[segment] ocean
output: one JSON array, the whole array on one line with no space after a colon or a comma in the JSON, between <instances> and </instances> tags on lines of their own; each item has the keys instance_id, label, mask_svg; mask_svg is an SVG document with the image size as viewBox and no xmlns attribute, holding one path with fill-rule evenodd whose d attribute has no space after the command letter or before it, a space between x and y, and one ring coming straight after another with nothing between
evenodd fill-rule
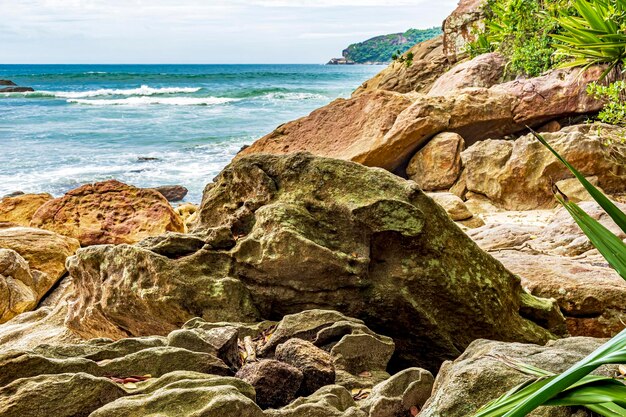
<instances>
[{"instance_id":1,"label":"ocean","mask_svg":"<svg viewBox=\"0 0 626 417\"><path fill-rule=\"evenodd\" d=\"M0 93L0 196L16 191L49 193L58 196L83 184L112 178L140 187L179 184L190 189L186 201L199 202L204 188L230 161L243 146L268 133L280 124L305 115L339 97L348 97L355 88L382 69L377 66L270 65L0 65L0 79L9 79L21 86L31 86L37 91L28 93Z\"/></svg>"}]
</instances>

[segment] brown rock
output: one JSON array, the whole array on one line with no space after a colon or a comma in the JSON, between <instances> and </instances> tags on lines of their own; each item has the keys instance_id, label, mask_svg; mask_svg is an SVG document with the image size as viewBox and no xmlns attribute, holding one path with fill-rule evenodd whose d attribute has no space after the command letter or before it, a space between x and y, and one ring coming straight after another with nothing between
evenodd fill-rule
<instances>
[{"instance_id":1,"label":"brown rock","mask_svg":"<svg viewBox=\"0 0 626 417\"><path fill-rule=\"evenodd\" d=\"M406 172L409 178L414 181L425 191L446 190L453 186L460 174L462 166L461 163L461 153L464 148L464 141L462 137L455 133L445 132L437 135L433 138L421 149L414 155L406 169Z\"/></svg>"},{"instance_id":2,"label":"brown rock","mask_svg":"<svg viewBox=\"0 0 626 417\"><path fill-rule=\"evenodd\" d=\"M153 188L158 192L165 197L168 201L173 202L182 201L188 192L187 188L180 185L168 185L164 186Z\"/></svg>"},{"instance_id":3,"label":"brown rock","mask_svg":"<svg viewBox=\"0 0 626 417\"><path fill-rule=\"evenodd\" d=\"M0 248L11 249L18 253L27 261L34 278L36 293L41 297L66 273L65 264L67 257L73 255L79 247L78 241L49 231L39 229L18 227L0 229ZM40 273L34 274L37 270Z\"/></svg>"},{"instance_id":4,"label":"brown rock","mask_svg":"<svg viewBox=\"0 0 626 417\"><path fill-rule=\"evenodd\" d=\"M276 130L262 138L240 152L238 157L256 153L265 153L282 154L305 151L315 154L344 159L353 159L366 150L374 143L381 141L393 125L398 115L412 103L412 99L400 94L382 91L376 91L363 94L351 99L338 99L302 118L280 126Z\"/></svg>"},{"instance_id":5,"label":"brown rock","mask_svg":"<svg viewBox=\"0 0 626 417\"><path fill-rule=\"evenodd\" d=\"M581 75L578 69L553 71L544 76L526 80L518 80L486 88L468 88L456 90L444 96L432 96L413 94L404 96L381 91L361 94L347 100L338 100L304 118L285 124L244 150L240 154L266 153L281 154L302 151L308 151L320 156L327 156L355 161L368 166L375 166L395 171L405 166L416 151L438 133L446 131L459 133L468 145L490 137L499 137L524 130L528 126L536 126L560 116L589 113L601 109L602 103L589 97L586 93L586 85L599 77L603 68L593 67Z\"/></svg>"},{"instance_id":6,"label":"brown rock","mask_svg":"<svg viewBox=\"0 0 626 417\"><path fill-rule=\"evenodd\" d=\"M449 67L446 58L443 53L443 36L438 37L419 43L408 50L407 53L413 53L414 57L412 66L408 66L404 63L398 62L392 62L389 66L355 90L353 96L378 90L382 90L403 93L413 92L427 93L431 88L436 79Z\"/></svg>"},{"instance_id":7,"label":"brown rock","mask_svg":"<svg viewBox=\"0 0 626 417\"><path fill-rule=\"evenodd\" d=\"M9 80L0 79L0 85L5 86L15 86L17 85L13 82Z\"/></svg>"},{"instance_id":8,"label":"brown rock","mask_svg":"<svg viewBox=\"0 0 626 417\"><path fill-rule=\"evenodd\" d=\"M31 226L51 230L64 235L76 238L85 246L110 243L114 244L127 243L135 243L149 236L157 235L167 231L184 232L184 224L162 195L153 190L136 188L114 180L85 185L69 192L63 197L51 201L42 206L34 215Z\"/></svg>"},{"instance_id":9,"label":"brown rock","mask_svg":"<svg viewBox=\"0 0 626 417\"><path fill-rule=\"evenodd\" d=\"M557 181L555 185L557 186L559 190L567 196L570 201L577 203L584 201L595 201L577 178L570 178L563 180ZM599 180L597 176L591 176L586 178L589 182L606 195L607 194L598 184Z\"/></svg>"},{"instance_id":10,"label":"brown rock","mask_svg":"<svg viewBox=\"0 0 626 417\"><path fill-rule=\"evenodd\" d=\"M295 367L288 364L274 360L261 360L261 361L247 364L240 369L235 376L243 380L253 386L256 392L256 402L262 409L271 408L278 408L286 405L294 399L303 379L303 373Z\"/></svg>"},{"instance_id":11,"label":"brown rock","mask_svg":"<svg viewBox=\"0 0 626 417\"><path fill-rule=\"evenodd\" d=\"M502 81L507 60L504 56L498 53L489 53L480 55L469 61L456 65L439 77L428 92L429 95L444 95L453 90L471 87L481 87L488 88L497 84Z\"/></svg>"},{"instance_id":12,"label":"brown rock","mask_svg":"<svg viewBox=\"0 0 626 417\"><path fill-rule=\"evenodd\" d=\"M27 92L31 92L35 91L33 88L29 87L6 87L4 88L0 88L0 93L14 93Z\"/></svg>"},{"instance_id":13,"label":"brown rock","mask_svg":"<svg viewBox=\"0 0 626 417\"><path fill-rule=\"evenodd\" d=\"M53 199L52 195L45 193L40 194L24 194L16 196L3 198L0 202L0 222L11 222L23 226L29 226L34 213L45 203Z\"/></svg>"},{"instance_id":14,"label":"brown rock","mask_svg":"<svg viewBox=\"0 0 626 417\"><path fill-rule=\"evenodd\" d=\"M587 336L603 338L612 337L623 330L626 319L626 281L605 263L551 255L534 254L516 251L506 250L492 253L505 267L522 278L522 284L535 296L556 299L566 319L567 329L572 336Z\"/></svg>"},{"instance_id":15,"label":"brown rock","mask_svg":"<svg viewBox=\"0 0 626 417\"><path fill-rule=\"evenodd\" d=\"M457 221L472 219L473 214L459 197L449 192L439 192L437 193L427 193L428 196L432 198L435 202L444 208L452 220Z\"/></svg>"},{"instance_id":16,"label":"brown rock","mask_svg":"<svg viewBox=\"0 0 626 417\"><path fill-rule=\"evenodd\" d=\"M529 344L497 342L485 340L478 340L471 344L461 356L453 362L446 362L436 377L432 395L420 413L419 417L465 417L474 415L480 407L499 397L518 385L527 382L530 378L528 374L518 370L506 363L506 361L519 362L538 367L551 372L558 373L565 371L601 345L604 341L592 338L574 337L557 340L545 346ZM528 414L528 417L589 417L594 414L587 411L561 407L543 407Z\"/></svg>"},{"instance_id":17,"label":"brown rock","mask_svg":"<svg viewBox=\"0 0 626 417\"><path fill-rule=\"evenodd\" d=\"M499 207L511 210L525 210L554 207L557 203L552 194L551 181L559 181L573 177L568 169L561 163L538 141L530 133L514 141L500 140L488 140L476 143L461 153L467 178L466 184L469 191L484 195L493 203ZM626 191L626 146L618 138L626 134L626 130L615 126L605 125L598 127L587 125L576 125L567 127L556 133L545 133L544 137L558 152L585 176L596 176L598 185L606 192L619 194ZM604 144L611 138L615 138L611 145Z\"/></svg>"},{"instance_id":18,"label":"brown rock","mask_svg":"<svg viewBox=\"0 0 626 417\"><path fill-rule=\"evenodd\" d=\"M455 63L463 58L467 55L465 51L468 43L475 40L476 34L485 26L483 21L484 15L483 8L487 1L483 0L460 0L456 9L447 17L443 23L443 47L444 53L450 63Z\"/></svg>"},{"instance_id":19,"label":"brown rock","mask_svg":"<svg viewBox=\"0 0 626 417\"><path fill-rule=\"evenodd\" d=\"M298 395L303 396L309 395L326 385L332 385L335 381L335 371L332 359L329 353L317 347L313 343L300 339L295 338L277 346L275 354L275 359L289 364L299 369L303 373L303 378Z\"/></svg>"},{"instance_id":20,"label":"brown rock","mask_svg":"<svg viewBox=\"0 0 626 417\"><path fill-rule=\"evenodd\" d=\"M17 252L9 249L0 249L0 323L4 323L22 312L32 310L41 296L41 294L37 294L35 282L27 263Z\"/></svg>"}]
</instances>

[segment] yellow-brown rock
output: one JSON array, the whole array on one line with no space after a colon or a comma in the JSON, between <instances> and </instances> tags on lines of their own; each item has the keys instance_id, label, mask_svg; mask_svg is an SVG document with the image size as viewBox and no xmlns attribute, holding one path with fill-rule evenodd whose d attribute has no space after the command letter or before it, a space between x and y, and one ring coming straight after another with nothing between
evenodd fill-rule
<instances>
[{"instance_id":1,"label":"yellow-brown rock","mask_svg":"<svg viewBox=\"0 0 626 417\"><path fill-rule=\"evenodd\" d=\"M34 215L31 226L49 230L78 239L82 246L105 244L135 243L147 237L161 234L168 231L184 232L183 221L161 194L154 190L138 188L113 180L85 185L69 192L64 196L46 203Z\"/></svg>"},{"instance_id":2,"label":"yellow-brown rock","mask_svg":"<svg viewBox=\"0 0 626 417\"><path fill-rule=\"evenodd\" d=\"M53 199L52 195L45 193L40 194L24 194L11 197L6 197L0 200L0 223L5 222L9 222L23 226L29 226L31 220L35 212L45 203Z\"/></svg>"},{"instance_id":3,"label":"yellow-brown rock","mask_svg":"<svg viewBox=\"0 0 626 417\"><path fill-rule=\"evenodd\" d=\"M35 288L35 280L28 266L28 263L16 252L10 249L0 249L0 323L4 323L20 313L33 309L37 303L38 297Z\"/></svg>"}]
</instances>

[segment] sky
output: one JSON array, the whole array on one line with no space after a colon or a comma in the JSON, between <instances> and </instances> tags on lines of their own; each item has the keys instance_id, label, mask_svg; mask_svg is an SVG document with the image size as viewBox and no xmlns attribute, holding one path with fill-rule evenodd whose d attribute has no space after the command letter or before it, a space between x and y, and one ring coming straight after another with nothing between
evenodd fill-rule
<instances>
[{"instance_id":1,"label":"sky","mask_svg":"<svg viewBox=\"0 0 626 417\"><path fill-rule=\"evenodd\" d=\"M338 57L347 45L381 34L402 32L407 29L440 26L444 18L456 7L458 0L0 0L0 64L19 63L302 63L322 63L333 57Z\"/></svg>"}]
</instances>

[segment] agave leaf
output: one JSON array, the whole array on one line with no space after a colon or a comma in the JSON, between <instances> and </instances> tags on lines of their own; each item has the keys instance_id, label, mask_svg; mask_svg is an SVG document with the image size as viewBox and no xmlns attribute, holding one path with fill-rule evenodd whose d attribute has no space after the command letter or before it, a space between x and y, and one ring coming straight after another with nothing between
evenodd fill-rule
<instances>
[{"instance_id":1,"label":"agave leaf","mask_svg":"<svg viewBox=\"0 0 626 417\"><path fill-rule=\"evenodd\" d=\"M620 228L626 233L626 215L618 207L593 185L579 172L553 149L545 139L543 136L531 130L534 136L562 162L582 184L589 193L607 213Z\"/></svg>"}]
</instances>

